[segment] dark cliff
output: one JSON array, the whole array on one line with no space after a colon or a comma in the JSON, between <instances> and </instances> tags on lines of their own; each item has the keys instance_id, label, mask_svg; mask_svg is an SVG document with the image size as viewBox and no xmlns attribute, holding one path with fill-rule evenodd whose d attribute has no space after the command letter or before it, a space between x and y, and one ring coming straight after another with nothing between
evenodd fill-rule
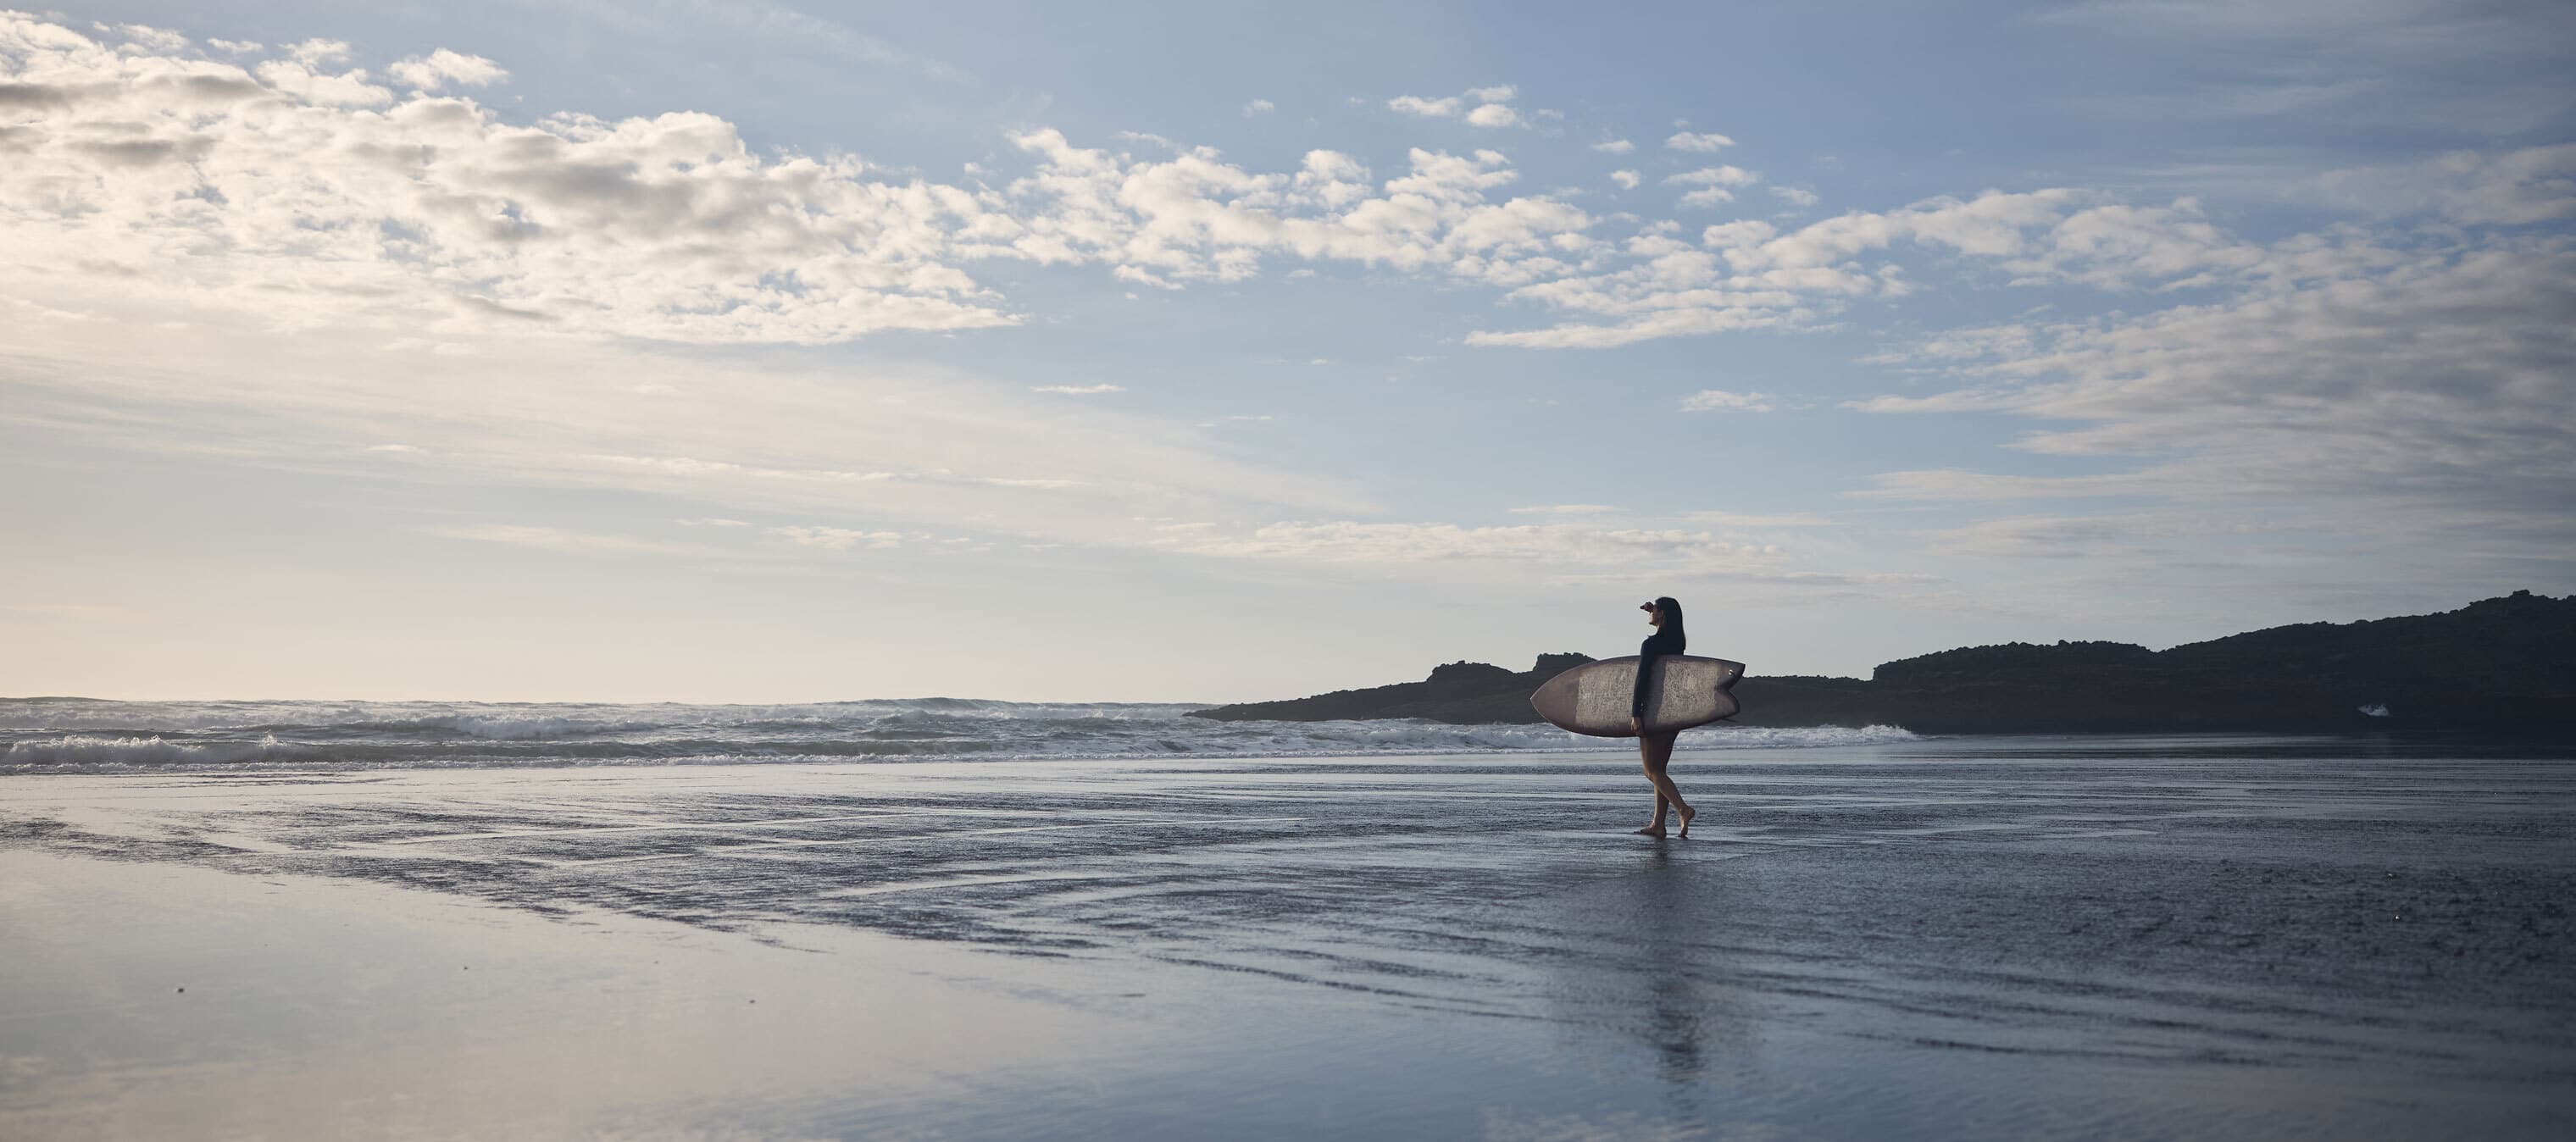
<instances>
[{"instance_id":1,"label":"dark cliff","mask_svg":"<svg viewBox=\"0 0 2576 1142\"><path fill-rule=\"evenodd\" d=\"M2518 592L2448 612L2341 624L2313 623L2272 628L2158 651L2110 642L2016 643L1949 650L1881 664L1870 679L1749 675L1734 688L1745 709L1734 721L1755 725L1893 724L1924 732L2040 732L2321 731L2398 728L2507 729L2576 724L2576 600ZM1580 654L1543 655L1528 672L1463 661L1438 667L1427 680L1285 701L1231 705L1195 712L1218 720L1419 718L1460 724L1535 721L1527 696L1554 674L1592 660Z\"/></svg>"},{"instance_id":2,"label":"dark cliff","mask_svg":"<svg viewBox=\"0 0 2576 1142\"><path fill-rule=\"evenodd\" d=\"M1541 684L1566 670L1595 660L1585 654L1540 654L1531 670L1517 673L1484 663L1460 662L1436 666L1425 681L1332 692L1308 698L1232 705L1191 712L1193 716L1229 721L1252 720L1316 721L1415 718L1458 724L1523 723L1538 720L1529 707L1529 695Z\"/></svg>"}]
</instances>

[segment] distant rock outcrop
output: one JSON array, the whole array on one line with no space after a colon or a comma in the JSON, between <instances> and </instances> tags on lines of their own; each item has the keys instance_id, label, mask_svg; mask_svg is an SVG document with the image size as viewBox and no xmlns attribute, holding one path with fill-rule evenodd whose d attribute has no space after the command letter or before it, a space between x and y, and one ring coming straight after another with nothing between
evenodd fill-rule
<instances>
[{"instance_id":1,"label":"distant rock outcrop","mask_svg":"<svg viewBox=\"0 0 2576 1142\"><path fill-rule=\"evenodd\" d=\"M1949 650L1881 664L1869 680L1813 676L1748 676L1733 689L1745 708L1737 723L1770 726L1893 724L1924 732L2053 732L2318 731L2403 728L2507 729L2576 725L2576 597L2554 598L2524 591L2443 613L2340 624L2312 623L2272 628L2158 651L2116 642L2014 643ZM1537 721L1527 699L1541 682L1593 659L1570 653L1541 655L1529 672L1464 661L1436 667L1425 681L1199 711L1194 715L1222 720L1313 720L1415 718L1461 724Z\"/></svg>"},{"instance_id":2,"label":"distant rock outcrop","mask_svg":"<svg viewBox=\"0 0 2576 1142\"><path fill-rule=\"evenodd\" d=\"M1230 705L1193 712L1192 716L1230 721L1253 720L1315 721L1414 718L1457 724L1521 723L1537 720L1527 701L1531 691L1560 672L1595 660L1579 653L1541 654L1530 671L1515 673L1494 665L1464 661L1437 666L1424 681L1341 691L1300 699Z\"/></svg>"}]
</instances>

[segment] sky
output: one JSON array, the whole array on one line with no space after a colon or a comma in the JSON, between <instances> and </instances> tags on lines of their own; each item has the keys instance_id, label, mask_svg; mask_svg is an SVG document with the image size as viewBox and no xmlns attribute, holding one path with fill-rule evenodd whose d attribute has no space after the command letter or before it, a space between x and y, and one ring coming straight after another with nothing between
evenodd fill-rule
<instances>
[{"instance_id":1,"label":"sky","mask_svg":"<svg viewBox=\"0 0 2576 1142\"><path fill-rule=\"evenodd\" d=\"M2576 13L2558 2L1589 4L876 4L449 0L436 6L134 1L0 14L0 694L112 697L785 702L940 695L1032 700L1246 701L1407 680L1461 657L1524 669L1539 652L1631 653L1647 597L1680 598L1697 652L1747 661L1755 674L1842 673L1961 644L2098 638L2167 646L2265 626L2438 611L2511 590L2576 591Z\"/></svg>"}]
</instances>

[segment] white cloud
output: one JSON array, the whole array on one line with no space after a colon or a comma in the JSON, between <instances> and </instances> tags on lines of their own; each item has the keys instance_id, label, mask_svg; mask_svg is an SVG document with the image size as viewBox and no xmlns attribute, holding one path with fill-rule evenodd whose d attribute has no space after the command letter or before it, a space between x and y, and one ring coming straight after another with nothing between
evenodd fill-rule
<instances>
[{"instance_id":1,"label":"white cloud","mask_svg":"<svg viewBox=\"0 0 2576 1142\"><path fill-rule=\"evenodd\" d=\"M1469 89L1461 96L1434 98L1407 95L1388 100L1387 107L1400 113L1425 118L1453 118L1462 116L1470 126L1492 129L1516 126L1522 121L1517 111L1507 104L1516 96L1516 88L1508 84Z\"/></svg>"},{"instance_id":2,"label":"white cloud","mask_svg":"<svg viewBox=\"0 0 2576 1142\"><path fill-rule=\"evenodd\" d=\"M2205 220L2197 203L2186 198L2164 207L2126 206L2089 191L2051 189L2021 193L1989 192L1973 199L1935 198L1892 212L1852 212L1786 232L1754 219L1705 228L1698 248L1653 229L1625 243L1626 262L1595 273L1567 275L1515 288L1509 296L1564 311L1608 319L1524 331L1471 333L1467 344L1598 349L1658 338L1812 324L1856 298L1899 296L1911 291L1899 265L1883 254L1903 244L1968 256L2019 284L2078 283L2109 289L2175 289L2243 279L2264 259L2260 249L2232 238ZM1739 167L1715 167L1675 176L1713 192L1759 180Z\"/></svg>"},{"instance_id":3,"label":"white cloud","mask_svg":"<svg viewBox=\"0 0 2576 1142\"><path fill-rule=\"evenodd\" d=\"M741 519L855 517L877 528L944 526L975 517L980 532L1038 542L1122 546L1129 515L1277 518L1282 512L1357 512L1373 506L1337 481L1226 457L1189 425L1101 409L1103 398L1030 395L1024 382L848 364L807 372L776 361L753 365L528 331L490 333L472 360L386 347L380 334L339 325L281 333L212 316L176 332L157 328L169 309L152 307L73 321L12 315L10 354L0 358L0 407L100 445L154 453L216 455L229 464L333 470L448 485L464 480L514 488L606 490L686 502L698 513ZM552 535L485 533L470 538L569 548L580 542ZM390 439L421 449L394 457L362 450ZM667 384L668 393L635 394L638 382Z\"/></svg>"},{"instance_id":4,"label":"white cloud","mask_svg":"<svg viewBox=\"0 0 2576 1142\"><path fill-rule=\"evenodd\" d=\"M2408 560L2428 551L2475 549L2491 559L2542 568L2576 547L2576 414L2576 248L2563 236L2493 233L2385 244L2349 230L2333 237L2300 236L2259 251L2257 261L2230 274L2221 299L2141 313L1955 331L1925 346L1916 360L1954 374L1964 387L1922 396L1885 396L1858 405L1876 412L1999 411L2046 425L2014 442L2018 450L2100 464L2127 458L2136 468L2048 477L1939 470L1887 473L1873 496L1939 501L2131 496L2213 505L2289 505L2310 525L2329 525L2382 560ZM1991 552L2034 550L2058 523L2019 518L1968 533L1956 542Z\"/></svg>"},{"instance_id":5,"label":"white cloud","mask_svg":"<svg viewBox=\"0 0 2576 1142\"><path fill-rule=\"evenodd\" d=\"M506 80L509 73L491 59L439 49L429 55L406 58L388 67L387 72L394 79L416 89L430 91L451 84L470 87L483 87Z\"/></svg>"},{"instance_id":6,"label":"white cloud","mask_svg":"<svg viewBox=\"0 0 2576 1142\"><path fill-rule=\"evenodd\" d=\"M1612 513L1621 510L1613 506L1596 504L1561 504L1515 507L1507 510L1513 514L1541 514L1568 515Z\"/></svg>"},{"instance_id":7,"label":"white cloud","mask_svg":"<svg viewBox=\"0 0 2576 1142\"><path fill-rule=\"evenodd\" d=\"M1836 526L1836 521L1819 515L1804 513L1772 514L1749 514L1712 510L1681 513L1680 518L1692 522L1731 527L1762 528L1823 527Z\"/></svg>"},{"instance_id":8,"label":"white cloud","mask_svg":"<svg viewBox=\"0 0 2576 1142\"><path fill-rule=\"evenodd\" d=\"M1197 525L1169 525L1154 529L1155 544L1168 551L1220 558L1334 566L1393 576L1425 576L1446 584L1479 575L1510 583L1578 584L1615 581L1632 584L1639 575L1669 581L1720 577L1739 587L1750 584L1805 589L1883 588L1932 582L1929 575L1826 571L1795 566L1792 554L1773 542L1732 539L1696 528L1616 527L1577 522L1478 527L1441 523L1370 523L1345 521L1276 523L1243 531ZM1568 505L1562 514L1578 515L1597 505Z\"/></svg>"},{"instance_id":9,"label":"white cloud","mask_svg":"<svg viewBox=\"0 0 2576 1142\"><path fill-rule=\"evenodd\" d=\"M2576 216L2576 143L2522 149L2492 156L2469 152L2449 153L2430 163L2336 170L2319 177L2319 193L2328 201L2386 215L2425 211L2462 224L2528 224Z\"/></svg>"},{"instance_id":10,"label":"white cloud","mask_svg":"<svg viewBox=\"0 0 2576 1142\"><path fill-rule=\"evenodd\" d=\"M1769 188L1772 195L1795 207L1810 208L1818 204L1821 200L1819 196L1813 192L1805 189L1783 186L1774 186Z\"/></svg>"},{"instance_id":11,"label":"white cloud","mask_svg":"<svg viewBox=\"0 0 2576 1142\"><path fill-rule=\"evenodd\" d=\"M2063 558L2079 556L2134 556L2139 553L2135 541L2144 537L2139 520L2128 517L2021 516L1986 520L1928 533L1929 549L1938 553L1996 558Z\"/></svg>"},{"instance_id":12,"label":"white cloud","mask_svg":"<svg viewBox=\"0 0 2576 1142\"><path fill-rule=\"evenodd\" d=\"M1678 205L1687 208L1705 208L1733 201L1736 195L1729 188L1750 185L1759 181L1759 175L1731 165L1723 165L1674 174L1663 181L1668 185L1694 186L1700 188L1686 193L1678 200Z\"/></svg>"},{"instance_id":13,"label":"white cloud","mask_svg":"<svg viewBox=\"0 0 2576 1142\"><path fill-rule=\"evenodd\" d=\"M1751 185L1760 181L1760 175L1732 165L1719 165L1674 174L1663 180L1667 185L1678 185L1712 187L1739 187Z\"/></svg>"},{"instance_id":14,"label":"white cloud","mask_svg":"<svg viewBox=\"0 0 2576 1142\"><path fill-rule=\"evenodd\" d=\"M1475 528L1445 523L1371 523L1336 521L1276 523L1238 534L1193 534L1166 538L1166 546L1197 554L1239 558L1331 563L1400 564L1460 562L1538 563L1569 568L1634 566L1654 563L1728 559L1765 559L1780 554L1773 546L1738 544L1701 531L1666 529L1612 529L1579 524L1539 524Z\"/></svg>"},{"instance_id":15,"label":"white cloud","mask_svg":"<svg viewBox=\"0 0 2576 1142\"><path fill-rule=\"evenodd\" d=\"M1272 101L1265 99L1255 99L1246 103L1241 110L1243 117L1250 118L1274 111L1277 107Z\"/></svg>"},{"instance_id":16,"label":"white cloud","mask_svg":"<svg viewBox=\"0 0 2576 1142\"><path fill-rule=\"evenodd\" d=\"M1664 144L1667 149L1689 152L1715 152L1735 144L1734 140L1721 134L1680 131L1668 137Z\"/></svg>"},{"instance_id":17,"label":"white cloud","mask_svg":"<svg viewBox=\"0 0 2576 1142\"><path fill-rule=\"evenodd\" d=\"M174 31L139 24L107 25L101 24L96 27L123 40L131 50L141 53L170 53L183 51L190 45L187 37Z\"/></svg>"},{"instance_id":18,"label":"white cloud","mask_svg":"<svg viewBox=\"0 0 2576 1142\"><path fill-rule=\"evenodd\" d=\"M1625 139L1616 139L1594 144L1591 149L1599 152L1617 155L1624 155L1634 151L1635 146L1632 141Z\"/></svg>"},{"instance_id":19,"label":"white cloud","mask_svg":"<svg viewBox=\"0 0 2576 1142\"><path fill-rule=\"evenodd\" d=\"M1680 405L1682 411L1691 412L1766 412L1775 411L1778 406L1773 395L1757 392L1733 392L1725 390L1709 389L1684 396Z\"/></svg>"},{"instance_id":20,"label":"white cloud","mask_svg":"<svg viewBox=\"0 0 2576 1142\"><path fill-rule=\"evenodd\" d=\"M335 108L373 108L393 103L394 94L391 90L371 83L366 69L356 69L337 74L318 71L299 61L269 60L258 64L254 70L261 83L300 102Z\"/></svg>"},{"instance_id":21,"label":"white cloud","mask_svg":"<svg viewBox=\"0 0 2576 1142\"><path fill-rule=\"evenodd\" d=\"M1007 198L1024 209L1008 242L994 251L1044 262L1110 262L1123 277L1173 286L1194 281L1238 281L1257 275L1266 256L1358 263L1508 286L1560 274L1599 247L1585 232L1597 221L1581 209L1546 195L1496 199L1518 177L1501 153L1483 149L1464 156L1418 149L1409 152L1410 172L1378 183L1364 165L1336 151L1310 151L1295 174L1259 174L1222 162L1203 148L1162 163L1073 145L1058 132L1043 129L1012 137L1019 147L1039 160L1038 172L1007 187Z\"/></svg>"},{"instance_id":22,"label":"white cloud","mask_svg":"<svg viewBox=\"0 0 2576 1142\"><path fill-rule=\"evenodd\" d=\"M1932 501L2022 500L2044 498L2086 498L2155 495L2172 490L2152 473L2119 473L2072 476L2040 476L1984 473L1958 469L1928 469L1882 473L1874 478L1875 488L1849 493L1856 497ZM1878 402L1854 402L1865 411L1907 411L1902 407Z\"/></svg>"},{"instance_id":23,"label":"white cloud","mask_svg":"<svg viewBox=\"0 0 2576 1142\"><path fill-rule=\"evenodd\" d=\"M1435 118L1457 116L1464 108L1464 101L1456 96L1434 99L1412 96L1399 96L1388 101L1387 107L1400 113L1421 117Z\"/></svg>"},{"instance_id":24,"label":"white cloud","mask_svg":"<svg viewBox=\"0 0 2576 1142\"><path fill-rule=\"evenodd\" d=\"M644 540L631 537L580 532L543 526L493 524L434 528L433 533L451 538L532 548L566 554L634 554L701 555L717 554L716 549L697 544Z\"/></svg>"},{"instance_id":25,"label":"white cloud","mask_svg":"<svg viewBox=\"0 0 2576 1142\"><path fill-rule=\"evenodd\" d=\"M252 69L181 56L127 57L30 18L0 16L0 62L37 94L15 126L20 150L0 168L0 244L45 273L22 287L56 298L96 294L121 304L146 298L235 310L278 328L358 321L442 334L542 323L560 331L696 342L841 340L885 329L960 329L1014 321L959 268L956 247L1008 229L970 192L909 179L883 181L854 158L755 155L728 122L684 112L612 122L567 114L520 127L467 100L420 96L401 101L359 72L315 70L346 55L345 44L309 41ZM432 53L419 64L448 78L477 74L461 55Z\"/></svg>"},{"instance_id":26,"label":"white cloud","mask_svg":"<svg viewBox=\"0 0 2576 1142\"><path fill-rule=\"evenodd\" d=\"M859 530L820 526L770 527L769 532L798 545L838 551L863 546L869 549L890 549L902 546L904 535L890 530Z\"/></svg>"},{"instance_id":27,"label":"white cloud","mask_svg":"<svg viewBox=\"0 0 2576 1142\"><path fill-rule=\"evenodd\" d=\"M1086 386L1061 385L1035 386L1031 388L1031 392L1071 395L1090 395L1116 393L1127 391L1123 386L1107 383L1100 383Z\"/></svg>"},{"instance_id":28,"label":"white cloud","mask_svg":"<svg viewBox=\"0 0 2576 1142\"><path fill-rule=\"evenodd\" d=\"M1609 179L1623 189L1633 190L1641 184L1641 177L1637 171L1623 169L1610 172Z\"/></svg>"},{"instance_id":29,"label":"white cloud","mask_svg":"<svg viewBox=\"0 0 2576 1142\"><path fill-rule=\"evenodd\" d=\"M285 50L289 59L308 68L322 67L346 59L350 54L350 45L344 41L316 38L307 40L288 46Z\"/></svg>"}]
</instances>

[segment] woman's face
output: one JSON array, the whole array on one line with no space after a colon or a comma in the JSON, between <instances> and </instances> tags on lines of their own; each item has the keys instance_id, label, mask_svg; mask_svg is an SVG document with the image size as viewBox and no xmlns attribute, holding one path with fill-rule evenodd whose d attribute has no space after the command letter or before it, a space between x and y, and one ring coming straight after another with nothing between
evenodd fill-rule
<instances>
[{"instance_id":1,"label":"woman's face","mask_svg":"<svg viewBox=\"0 0 2576 1142\"><path fill-rule=\"evenodd\" d=\"M1645 608L1648 613L1647 621L1650 626L1660 628L1664 621L1664 617L1661 608L1649 603Z\"/></svg>"}]
</instances>

